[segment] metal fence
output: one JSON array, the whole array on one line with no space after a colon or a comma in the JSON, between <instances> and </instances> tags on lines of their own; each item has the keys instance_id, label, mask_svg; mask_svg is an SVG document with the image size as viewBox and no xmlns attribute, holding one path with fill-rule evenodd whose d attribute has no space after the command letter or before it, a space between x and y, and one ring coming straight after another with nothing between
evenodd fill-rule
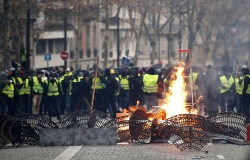
<instances>
[{"instance_id":1,"label":"metal fence","mask_svg":"<svg viewBox=\"0 0 250 160\"><path fill-rule=\"evenodd\" d=\"M247 127L250 123L249 118L242 114L230 113L220 113L206 118L200 115L190 114L180 114L166 119L166 113L162 110L157 113L152 117L152 113L147 113L143 107L134 112L131 116L125 116L115 119L104 113L94 110L93 111L85 110L80 111L69 114L64 117L56 123L43 116L33 115L21 115L14 117L4 114L0 114L0 149L11 142L15 146L27 144L32 145L39 145L39 134L42 129L57 129L80 128L118 128L117 133L117 142L126 142L132 139L132 142L143 143L150 143L160 139L164 142L170 142L180 149L180 150L191 149L201 150L210 140L218 135L223 135L229 137L240 139L244 141L247 135Z\"/></svg>"}]
</instances>

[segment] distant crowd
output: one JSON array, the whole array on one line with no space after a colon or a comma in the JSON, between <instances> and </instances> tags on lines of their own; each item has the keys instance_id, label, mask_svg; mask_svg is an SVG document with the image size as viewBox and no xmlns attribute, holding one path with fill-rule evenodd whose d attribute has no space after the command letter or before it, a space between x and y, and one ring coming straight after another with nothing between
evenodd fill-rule
<instances>
[{"instance_id":1,"label":"distant crowd","mask_svg":"<svg viewBox=\"0 0 250 160\"><path fill-rule=\"evenodd\" d=\"M0 102L0 107L1 113L6 113L12 116L28 113L38 115L48 115L50 119L55 115L59 120L61 114L67 114L84 109L95 109L104 113L108 113L115 118L117 112L121 112L129 109L129 106L133 106L140 102L140 106L144 106L149 110L158 105L158 100L165 98L165 92L170 92L173 84L176 79L176 66L164 70L160 64L144 67L114 68L106 68L102 69L94 65L90 70L72 70L70 67L63 71L59 70L58 68L49 70L32 70L26 71L24 67L16 61L12 61L12 67L1 72L0 77L0 87L1 91ZM201 114L205 114L209 115L228 111L246 114L248 116L250 116L250 111L249 107L250 99L250 90L249 69L247 64L237 68L227 67L226 66L217 68L210 65L205 68L192 67L192 74L187 67L184 71L186 75L192 75L193 87L195 95L195 107L199 110ZM191 83L190 77L185 83ZM93 90L95 92L93 102L92 97ZM187 97L187 101L191 100ZM97 75L95 79L95 72ZM203 97L201 101L200 97Z\"/></svg>"}]
</instances>

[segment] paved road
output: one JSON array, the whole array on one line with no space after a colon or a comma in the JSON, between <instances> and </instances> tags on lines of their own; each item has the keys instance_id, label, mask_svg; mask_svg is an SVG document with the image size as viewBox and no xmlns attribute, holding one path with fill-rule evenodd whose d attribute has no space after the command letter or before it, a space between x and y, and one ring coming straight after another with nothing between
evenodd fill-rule
<instances>
[{"instance_id":1,"label":"paved road","mask_svg":"<svg viewBox=\"0 0 250 160\"><path fill-rule=\"evenodd\" d=\"M115 146L87 146L75 147L71 147L66 146L62 147L51 147L29 146L23 146L17 147L7 146L3 149L0 149L0 160L61 160L67 160L71 158L73 160L199 160L197 159L206 160L218 160L222 159L233 160L250 160L250 145L245 145L240 146L232 144L225 144L217 143L210 145L206 145L201 151L191 150L179 151L174 145L161 143L142 144L119 144ZM72 156L69 155L72 154Z\"/></svg>"}]
</instances>

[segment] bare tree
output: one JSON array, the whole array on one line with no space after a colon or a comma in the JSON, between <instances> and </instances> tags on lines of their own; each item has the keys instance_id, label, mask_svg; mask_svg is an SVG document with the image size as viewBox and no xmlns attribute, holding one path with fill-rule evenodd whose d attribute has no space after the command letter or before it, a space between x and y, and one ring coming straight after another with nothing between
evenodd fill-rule
<instances>
[{"instance_id":1,"label":"bare tree","mask_svg":"<svg viewBox=\"0 0 250 160\"><path fill-rule=\"evenodd\" d=\"M150 45L152 49L152 51L150 54L151 64L153 64L157 56L156 47L156 42L157 42L159 38L158 38L161 32L179 13L186 5L186 3L185 1L177 0L172 3L167 0L161 0L156 3L155 1L149 1L146 7L151 11L147 13L147 19L145 22L144 20L144 27L148 38L150 42ZM152 28L151 30L147 24L147 20L151 23ZM171 8L174 8L174 10L170 15L169 12Z\"/></svg>"},{"instance_id":2,"label":"bare tree","mask_svg":"<svg viewBox=\"0 0 250 160\"><path fill-rule=\"evenodd\" d=\"M2 34L3 44L3 61L4 59L3 63L5 67L11 66L10 65L11 58L10 55L10 48L9 43L10 39L9 30L9 20L10 4L10 0L3 0L3 4L4 8L3 13L3 28L2 32L1 36Z\"/></svg>"},{"instance_id":3,"label":"bare tree","mask_svg":"<svg viewBox=\"0 0 250 160\"><path fill-rule=\"evenodd\" d=\"M206 15L203 20L201 24L200 35L202 39L203 44L202 46L205 52L205 59L210 59L208 60L214 61L219 57L218 53L221 53L221 55L226 61L225 65L229 65L229 61L230 57L235 58L236 54L232 54L233 52L240 53L239 51L240 49L242 53L242 44L244 44L246 53L248 49L248 38L250 33L248 27L249 29L249 20L248 16L249 12L250 4L247 0L243 0L237 1L229 0L226 4L221 1L213 1L207 6ZM238 58L240 54L237 54Z\"/></svg>"},{"instance_id":4,"label":"bare tree","mask_svg":"<svg viewBox=\"0 0 250 160\"><path fill-rule=\"evenodd\" d=\"M142 7L144 6L143 3L147 3L148 1L149 0L145 1L138 0L140 1L129 2L127 3L129 14L129 18L132 30L133 34L134 33L136 40L136 44L134 60L134 65L137 66L139 51L140 53L140 41L143 31L144 22L146 18L147 8ZM135 18L133 13L139 13L139 16L136 17ZM139 25L137 25L138 22L136 21L139 21Z\"/></svg>"}]
</instances>

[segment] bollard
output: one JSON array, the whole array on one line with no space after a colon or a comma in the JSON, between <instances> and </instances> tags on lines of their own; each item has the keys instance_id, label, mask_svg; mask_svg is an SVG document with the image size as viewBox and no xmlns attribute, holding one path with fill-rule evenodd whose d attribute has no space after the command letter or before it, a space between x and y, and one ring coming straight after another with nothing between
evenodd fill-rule
<instances>
[{"instance_id":1,"label":"bollard","mask_svg":"<svg viewBox=\"0 0 250 160\"><path fill-rule=\"evenodd\" d=\"M250 142L250 125L247 125L247 142Z\"/></svg>"}]
</instances>

